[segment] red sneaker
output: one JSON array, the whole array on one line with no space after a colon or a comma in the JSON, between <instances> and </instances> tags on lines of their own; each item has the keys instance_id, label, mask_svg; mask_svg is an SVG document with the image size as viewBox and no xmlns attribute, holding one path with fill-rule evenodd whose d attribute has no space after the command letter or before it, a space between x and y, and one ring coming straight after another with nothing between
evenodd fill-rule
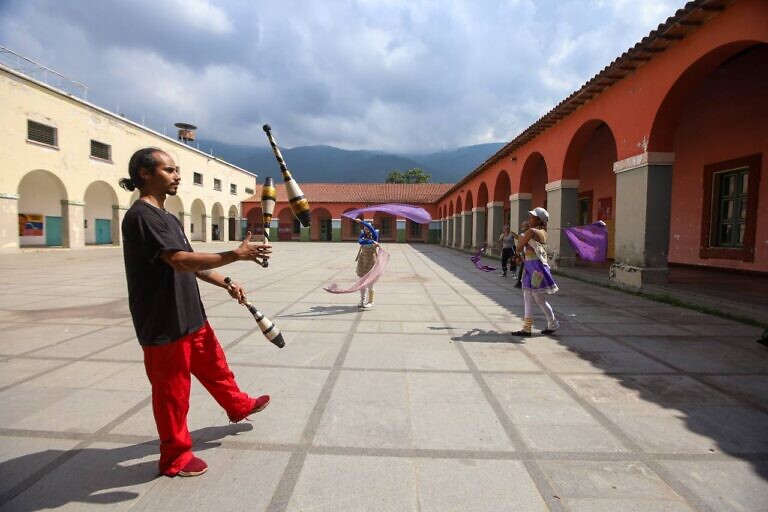
<instances>
[{"instance_id":1,"label":"red sneaker","mask_svg":"<svg viewBox=\"0 0 768 512\"><path fill-rule=\"evenodd\" d=\"M231 417L229 418L232 423L236 423L245 419L250 415L260 412L266 408L269 404L271 400L269 395L263 395L256 398L254 404L253 408L243 416L239 418Z\"/></svg>"},{"instance_id":2,"label":"red sneaker","mask_svg":"<svg viewBox=\"0 0 768 512\"><path fill-rule=\"evenodd\" d=\"M184 477L191 477L198 476L204 474L208 470L208 466L206 462L201 459L197 457L193 457L177 474L177 476Z\"/></svg>"}]
</instances>

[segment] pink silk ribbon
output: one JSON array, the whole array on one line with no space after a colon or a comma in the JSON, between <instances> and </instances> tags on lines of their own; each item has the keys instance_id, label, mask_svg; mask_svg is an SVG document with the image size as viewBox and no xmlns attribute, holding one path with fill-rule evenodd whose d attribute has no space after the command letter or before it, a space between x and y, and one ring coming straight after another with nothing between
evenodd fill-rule
<instances>
[{"instance_id":1,"label":"pink silk ribbon","mask_svg":"<svg viewBox=\"0 0 768 512\"><path fill-rule=\"evenodd\" d=\"M383 248L379 247L377 253L377 260L373 267L365 275L361 277L353 284L349 288L341 289L337 283L330 283L324 290L328 292L337 294L350 293L372 286L382 275L388 263L390 255Z\"/></svg>"}]
</instances>

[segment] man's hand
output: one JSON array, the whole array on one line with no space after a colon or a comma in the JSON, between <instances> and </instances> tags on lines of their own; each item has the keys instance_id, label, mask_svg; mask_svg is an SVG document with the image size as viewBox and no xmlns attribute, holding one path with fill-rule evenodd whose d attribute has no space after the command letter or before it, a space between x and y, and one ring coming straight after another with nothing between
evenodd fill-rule
<instances>
[{"instance_id":1,"label":"man's hand","mask_svg":"<svg viewBox=\"0 0 768 512\"><path fill-rule=\"evenodd\" d=\"M355 218L354 221L355 222L359 224L360 222L361 224L361 219L359 218Z\"/></svg>"},{"instance_id":2,"label":"man's hand","mask_svg":"<svg viewBox=\"0 0 768 512\"><path fill-rule=\"evenodd\" d=\"M240 285L234 281L230 281L226 288L231 297L237 300L242 305L245 301L245 296L244 291Z\"/></svg>"},{"instance_id":3,"label":"man's hand","mask_svg":"<svg viewBox=\"0 0 768 512\"><path fill-rule=\"evenodd\" d=\"M245 260L258 262L258 260L267 260L271 252L271 245L267 244L253 243L251 242L252 234L249 230L244 239L238 248L234 250L239 260Z\"/></svg>"}]
</instances>

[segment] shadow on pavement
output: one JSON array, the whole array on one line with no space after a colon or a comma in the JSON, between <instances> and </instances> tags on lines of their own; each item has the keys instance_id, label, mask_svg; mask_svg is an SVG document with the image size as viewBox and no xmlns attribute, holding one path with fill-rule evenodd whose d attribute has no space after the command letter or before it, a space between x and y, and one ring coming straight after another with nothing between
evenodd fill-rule
<instances>
[{"instance_id":1,"label":"shadow on pavement","mask_svg":"<svg viewBox=\"0 0 768 512\"><path fill-rule=\"evenodd\" d=\"M619 393L587 378L582 382L585 387L578 392L584 398L594 399L591 403L644 452L704 454L722 452L749 463L755 473L768 481L768 409L760 399L768 395L768 390L758 391L757 400L751 395L727 386L723 381L745 376L763 377L768 367L768 351L731 344L723 350L723 344L712 337L705 338L692 332L676 336L635 336L631 345L617 335L599 333L590 328L590 323L579 320L573 315L564 315L559 309L561 329L556 336L547 337L601 371L593 374L595 378L613 378L632 393ZM498 282L475 270L464 254L447 248L422 252L418 246L411 245L415 252L451 273L456 278L512 313L522 315L522 306L513 308L501 302L507 294L498 290ZM629 295L569 280L550 301L557 314L558 302L584 305L618 315L632 314L631 307L621 308L614 303ZM680 324L678 310L674 309L665 315L636 318L650 326L668 327ZM452 340L494 342L496 332L474 329ZM722 368L711 377L695 369L683 370L685 353L699 361L702 368ZM658 364L662 371L645 371L626 366L637 360ZM712 355L690 350L685 343L711 343ZM604 347L608 344L633 353L629 363ZM745 370L736 363L721 360L724 353L739 363L749 361L754 371ZM675 439L674 428L683 421L685 428ZM699 435L712 440L717 449L709 448ZM652 343L663 348L649 352L643 348ZM526 340L529 347L537 343L535 336ZM509 285L509 296L521 293ZM670 363L671 354L679 358ZM541 319L541 312L537 310L537 320ZM672 307L658 303L659 308ZM657 305L648 300L649 307Z\"/></svg>"},{"instance_id":2,"label":"shadow on pavement","mask_svg":"<svg viewBox=\"0 0 768 512\"><path fill-rule=\"evenodd\" d=\"M0 506L3 510L28 512L61 507L70 503L114 504L137 499L141 494L132 490L120 490L147 483L160 477L157 470L158 442L153 441L115 448L89 448L68 450L46 450L11 459L0 463L0 480L2 487L11 486L0 493ZM235 424L223 426L202 428L191 433L195 440L194 451L198 452L221 446L218 440L231 435L235 435L253 428L250 424ZM36 487L34 493L27 492L32 486ZM19 482L20 475L29 475ZM140 460L150 456L152 460L146 461Z\"/></svg>"}]
</instances>

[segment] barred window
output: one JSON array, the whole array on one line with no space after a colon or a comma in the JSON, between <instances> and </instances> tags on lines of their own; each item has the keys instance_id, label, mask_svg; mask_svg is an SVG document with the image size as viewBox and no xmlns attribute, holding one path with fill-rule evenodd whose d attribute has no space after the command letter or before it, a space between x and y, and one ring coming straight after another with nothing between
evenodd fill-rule
<instances>
[{"instance_id":1,"label":"barred window","mask_svg":"<svg viewBox=\"0 0 768 512\"><path fill-rule=\"evenodd\" d=\"M410 236L413 237L421 237L422 235L422 225L418 223L412 222L410 222Z\"/></svg>"},{"instance_id":2,"label":"barred window","mask_svg":"<svg viewBox=\"0 0 768 512\"><path fill-rule=\"evenodd\" d=\"M231 184L230 187L230 192L232 195L236 195L237 193L237 185L235 184Z\"/></svg>"},{"instance_id":3,"label":"barred window","mask_svg":"<svg viewBox=\"0 0 768 512\"><path fill-rule=\"evenodd\" d=\"M214 178L214 182L213 186L214 190L219 191L223 190L222 189L221 180L219 179Z\"/></svg>"},{"instance_id":4,"label":"barred window","mask_svg":"<svg viewBox=\"0 0 768 512\"><path fill-rule=\"evenodd\" d=\"M254 193L254 189L246 187L245 190L244 188L246 194L253 195Z\"/></svg>"},{"instance_id":5,"label":"barred window","mask_svg":"<svg viewBox=\"0 0 768 512\"><path fill-rule=\"evenodd\" d=\"M747 216L748 178L749 168L742 168L727 172L716 173L715 178L717 194L715 198L717 215L714 227L713 246L718 247L731 247L740 248L744 246L744 239Z\"/></svg>"},{"instance_id":6,"label":"barred window","mask_svg":"<svg viewBox=\"0 0 768 512\"><path fill-rule=\"evenodd\" d=\"M57 129L54 127L28 120L28 140L37 142L53 146L57 146Z\"/></svg>"},{"instance_id":7,"label":"barred window","mask_svg":"<svg viewBox=\"0 0 768 512\"><path fill-rule=\"evenodd\" d=\"M111 161L111 145L103 143L93 140L91 140L90 156L101 159Z\"/></svg>"},{"instance_id":8,"label":"barred window","mask_svg":"<svg viewBox=\"0 0 768 512\"><path fill-rule=\"evenodd\" d=\"M380 235L383 237L392 237L392 224L390 218L382 218L380 222Z\"/></svg>"},{"instance_id":9,"label":"barred window","mask_svg":"<svg viewBox=\"0 0 768 512\"><path fill-rule=\"evenodd\" d=\"M193 184L198 185L202 186L203 184L203 175L200 173L194 172L193 175Z\"/></svg>"}]
</instances>

